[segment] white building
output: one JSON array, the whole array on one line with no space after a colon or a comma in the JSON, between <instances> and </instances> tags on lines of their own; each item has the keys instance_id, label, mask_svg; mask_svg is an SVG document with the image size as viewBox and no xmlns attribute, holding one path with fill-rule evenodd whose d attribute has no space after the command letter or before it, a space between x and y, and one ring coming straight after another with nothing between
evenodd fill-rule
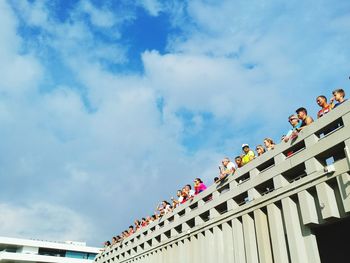
<instances>
[{"instance_id":1,"label":"white building","mask_svg":"<svg viewBox=\"0 0 350 263\"><path fill-rule=\"evenodd\" d=\"M100 248L86 246L86 243L69 241L63 242L56 242L36 240L1 237L0 238L0 263L21 263L32 262L39 263L37 262L50 263L91 263L95 257L100 251Z\"/></svg>"}]
</instances>

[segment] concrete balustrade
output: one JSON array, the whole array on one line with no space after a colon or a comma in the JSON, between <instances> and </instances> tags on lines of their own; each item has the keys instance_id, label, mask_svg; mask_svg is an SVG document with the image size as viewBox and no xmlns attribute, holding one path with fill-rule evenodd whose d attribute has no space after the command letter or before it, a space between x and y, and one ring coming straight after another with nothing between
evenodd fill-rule
<instances>
[{"instance_id":1,"label":"concrete balustrade","mask_svg":"<svg viewBox=\"0 0 350 263\"><path fill-rule=\"evenodd\" d=\"M278 144L274 149L255 159L236 171L235 175L218 184L214 184L191 200L178 207L159 220L142 229L119 244L107 249L96 257L95 261L99 263L143 262L192 262L261 262L321 262L313 228L348 217L350 209L350 102L346 102L304 129L295 141Z\"/></svg>"}]
</instances>

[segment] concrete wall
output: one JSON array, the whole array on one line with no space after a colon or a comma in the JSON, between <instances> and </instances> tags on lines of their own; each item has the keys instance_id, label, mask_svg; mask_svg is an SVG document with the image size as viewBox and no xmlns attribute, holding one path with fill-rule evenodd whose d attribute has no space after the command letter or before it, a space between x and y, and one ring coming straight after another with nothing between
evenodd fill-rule
<instances>
[{"instance_id":1,"label":"concrete wall","mask_svg":"<svg viewBox=\"0 0 350 263\"><path fill-rule=\"evenodd\" d=\"M240 262L255 263L276 262L280 263L287 262L318 263L320 259L317 243L311 228L349 216L350 206L350 102L346 102L303 130L294 142L282 143L278 144L275 149L257 158L238 170L235 175L219 185L213 185L190 201L175 209L173 213L167 215L130 237L121 244L108 248L94 260L99 263L124 262L167 263L184 262Z\"/></svg>"}]
</instances>

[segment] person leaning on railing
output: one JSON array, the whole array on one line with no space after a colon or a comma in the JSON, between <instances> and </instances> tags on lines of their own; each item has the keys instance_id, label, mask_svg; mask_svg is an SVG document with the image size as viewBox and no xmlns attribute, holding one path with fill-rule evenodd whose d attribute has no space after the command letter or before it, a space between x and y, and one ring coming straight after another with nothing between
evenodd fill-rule
<instances>
[{"instance_id":1,"label":"person leaning on railing","mask_svg":"<svg viewBox=\"0 0 350 263\"><path fill-rule=\"evenodd\" d=\"M305 127L309 125L314 121L312 117L307 114L307 110L303 107L301 107L296 110L296 114L297 113L299 119L301 120L301 126L296 130L300 131Z\"/></svg>"},{"instance_id":2,"label":"person leaning on railing","mask_svg":"<svg viewBox=\"0 0 350 263\"><path fill-rule=\"evenodd\" d=\"M293 114L289 116L288 121L292 127L287 133L286 135L282 137L282 139L284 142L288 142L288 140L294 140L298 135L298 128L300 128L303 121L299 120L298 116Z\"/></svg>"},{"instance_id":3,"label":"person leaning on railing","mask_svg":"<svg viewBox=\"0 0 350 263\"><path fill-rule=\"evenodd\" d=\"M203 182L200 178L196 178L194 181L194 183L195 195L196 195L207 189L206 185Z\"/></svg>"},{"instance_id":4,"label":"person leaning on railing","mask_svg":"<svg viewBox=\"0 0 350 263\"><path fill-rule=\"evenodd\" d=\"M266 152L265 148L261 145L257 145L256 148L257 156L260 156Z\"/></svg>"},{"instance_id":5,"label":"person leaning on railing","mask_svg":"<svg viewBox=\"0 0 350 263\"><path fill-rule=\"evenodd\" d=\"M247 164L249 162L255 158L255 156L254 152L250 149L248 144L243 144L242 147L243 152L242 157L241 155L243 165Z\"/></svg>"},{"instance_id":6,"label":"person leaning on railing","mask_svg":"<svg viewBox=\"0 0 350 263\"><path fill-rule=\"evenodd\" d=\"M273 150L275 146L275 145L274 141L270 138L265 138L263 142L267 151Z\"/></svg>"},{"instance_id":7,"label":"person leaning on railing","mask_svg":"<svg viewBox=\"0 0 350 263\"><path fill-rule=\"evenodd\" d=\"M219 180L222 180L226 178L227 176L232 175L233 175L237 167L236 166L233 162L232 163L228 157L225 157L222 161L222 167L218 167L220 168Z\"/></svg>"},{"instance_id":8,"label":"person leaning on railing","mask_svg":"<svg viewBox=\"0 0 350 263\"><path fill-rule=\"evenodd\" d=\"M335 108L340 105L348 99L345 99L345 91L342 89L337 89L332 92L333 96L330 101L330 102L332 109ZM337 101L336 102L336 103L333 102Z\"/></svg>"}]
</instances>

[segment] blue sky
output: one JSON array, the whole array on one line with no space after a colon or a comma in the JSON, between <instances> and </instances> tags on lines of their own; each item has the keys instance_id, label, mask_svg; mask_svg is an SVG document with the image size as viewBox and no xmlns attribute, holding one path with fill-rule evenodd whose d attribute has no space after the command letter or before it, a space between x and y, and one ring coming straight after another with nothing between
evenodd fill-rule
<instances>
[{"instance_id":1,"label":"blue sky","mask_svg":"<svg viewBox=\"0 0 350 263\"><path fill-rule=\"evenodd\" d=\"M0 169L2 181L0 195L0 231L1 235L58 240L84 240L93 245L98 245L125 229L135 219L151 214L159 201L174 195L177 189L200 176L208 185L217 174L217 167L223 156L233 157L240 153L241 143L249 143L253 147L269 136L278 141L288 128L287 117L298 107L305 106L314 117L318 109L314 99L321 93L329 97L333 89L341 87L348 91L349 83L350 1L296 1L280 2L266 1L148 0L93 1L89 0L69 1L47 0L38 1L8 0L0 2L0 126Z\"/></svg>"}]
</instances>

